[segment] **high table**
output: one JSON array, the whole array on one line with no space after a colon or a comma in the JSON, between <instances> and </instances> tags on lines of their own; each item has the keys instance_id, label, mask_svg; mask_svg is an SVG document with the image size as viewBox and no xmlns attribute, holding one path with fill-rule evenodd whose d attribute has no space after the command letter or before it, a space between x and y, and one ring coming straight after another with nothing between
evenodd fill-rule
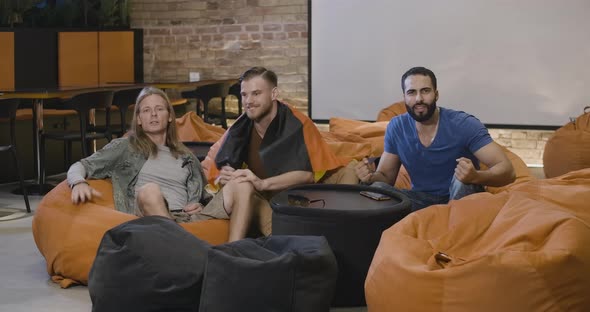
<instances>
[{"instance_id":1,"label":"high table","mask_svg":"<svg viewBox=\"0 0 590 312\"><path fill-rule=\"evenodd\" d=\"M28 186L28 190L29 194L35 194L44 195L53 186L45 184L45 173L41 171L40 160L41 162L40 147L40 139L44 129L43 120L43 111L44 101L54 99L64 99L71 98L73 95L81 93L105 90L115 90L134 87L134 84L119 84L117 85L107 85L92 87L65 87L53 89L31 89L9 90L2 90L0 98L16 98L30 100L32 101L33 125L33 148L35 161L34 165L36 173L36 180L34 184Z\"/></svg>"},{"instance_id":2,"label":"high table","mask_svg":"<svg viewBox=\"0 0 590 312\"><path fill-rule=\"evenodd\" d=\"M236 79L222 79L218 80L203 80L191 82L150 82L145 85L150 85L162 89L188 89L192 88L195 89L199 87L211 84L222 83L233 84L239 81Z\"/></svg>"}]
</instances>

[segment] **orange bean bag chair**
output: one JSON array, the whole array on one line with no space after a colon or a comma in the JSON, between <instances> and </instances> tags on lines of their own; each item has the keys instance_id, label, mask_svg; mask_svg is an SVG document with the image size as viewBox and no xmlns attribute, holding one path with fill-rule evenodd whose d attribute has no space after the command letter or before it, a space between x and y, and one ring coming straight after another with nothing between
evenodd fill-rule
<instances>
[{"instance_id":1,"label":"orange bean bag chair","mask_svg":"<svg viewBox=\"0 0 590 312\"><path fill-rule=\"evenodd\" d=\"M585 169L552 179L539 179L524 183L498 194L480 193L443 205L436 205L413 213L384 232L365 281L365 292L369 311L405 311L587 311L590 306L590 219L590 169Z\"/></svg>"},{"instance_id":2,"label":"orange bean bag chair","mask_svg":"<svg viewBox=\"0 0 590 312\"><path fill-rule=\"evenodd\" d=\"M215 142L221 138L226 130L223 128L208 124L194 112L191 111L176 119L177 133L179 140L186 142L186 141L195 142Z\"/></svg>"},{"instance_id":3,"label":"orange bean bag chair","mask_svg":"<svg viewBox=\"0 0 590 312\"><path fill-rule=\"evenodd\" d=\"M102 193L102 197L80 205L73 205L70 199L70 189L65 180L44 196L35 213L32 225L34 240L40 252L45 258L47 265L47 271L54 282L59 283L63 289L76 284L87 284L89 272L95 257L100 242L105 232L113 227L138 217L114 210L112 186L109 180L89 180L90 185ZM229 222L225 220L209 220L197 222L180 224L181 226L199 238L215 245L224 243L228 241Z\"/></svg>"},{"instance_id":4,"label":"orange bean bag chair","mask_svg":"<svg viewBox=\"0 0 590 312\"><path fill-rule=\"evenodd\" d=\"M375 152L372 144L358 135L351 133L338 133L334 132L320 131L322 137L334 154L341 158L347 159L347 161L354 159L358 160L368 156L373 156Z\"/></svg>"},{"instance_id":5,"label":"orange bean bag chair","mask_svg":"<svg viewBox=\"0 0 590 312\"><path fill-rule=\"evenodd\" d=\"M571 122L558 129L545 145L543 157L544 173L547 178L555 177L564 174L568 172L585 168L590 168L590 112L586 112Z\"/></svg>"},{"instance_id":6,"label":"orange bean bag chair","mask_svg":"<svg viewBox=\"0 0 590 312\"><path fill-rule=\"evenodd\" d=\"M384 141L385 133L388 122L377 122L373 123L342 118L330 118L330 132L342 136L348 135L360 137L359 144L363 142L362 139L371 144L372 150L371 154L366 154L366 149L362 150L359 148L352 153L355 159L360 159L364 156L380 157L384 149ZM527 166L521 158L506 148L502 147L504 151L514 167L516 178L514 182L508 185L501 187L487 187L486 190L492 193L497 193L510 188L515 185L533 180L534 178ZM395 186L399 188L406 189L411 189L411 180L406 169L402 166L398 175ZM405 113L405 105L402 101L391 106L388 111L393 112L401 110L402 105Z\"/></svg>"},{"instance_id":7,"label":"orange bean bag chair","mask_svg":"<svg viewBox=\"0 0 590 312\"><path fill-rule=\"evenodd\" d=\"M329 122L329 131L333 133L348 134L352 134L360 137L364 139L364 141L370 143L372 147L372 153L364 156L379 157L383 153L384 137L388 122L367 122L343 118L332 117Z\"/></svg>"},{"instance_id":8,"label":"orange bean bag chair","mask_svg":"<svg viewBox=\"0 0 590 312\"><path fill-rule=\"evenodd\" d=\"M536 179L531 173L528 167L520 157L514 153L503 146L501 146L508 158L511 162L515 172L515 181L507 185L500 187L495 187L487 186L485 191L495 194L509 189L517 185L531 181ZM482 164L481 168L486 170L486 166Z\"/></svg>"},{"instance_id":9,"label":"orange bean bag chair","mask_svg":"<svg viewBox=\"0 0 590 312\"><path fill-rule=\"evenodd\" d=\"M405 102L401 101L402 102L397 102L381 110L378 115L376 121L390 121L393 117L406 113L407 111L405 104Z\"/></svg>"}]
</instances>

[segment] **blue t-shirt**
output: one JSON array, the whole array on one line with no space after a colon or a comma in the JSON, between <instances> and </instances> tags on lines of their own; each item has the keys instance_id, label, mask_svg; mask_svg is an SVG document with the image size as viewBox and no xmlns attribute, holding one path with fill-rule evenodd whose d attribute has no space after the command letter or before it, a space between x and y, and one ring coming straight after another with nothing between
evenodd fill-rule
<instances>
[{"instance_id":1,"label":"blue t-shirt","mask_svg":"<svg viewBox=\"0 0 590 312\"><path fill-rule=\"evenodd\" d=\"M409 173L412 184L412 190L442 196L448 196L450 184L457 164L456 159L463 157L471 159L476 168L479 169L479 162L473 154L482 147L493 141L484 125L475 117L464 112L441 108L438 129L432 144L428 147L424 147L418 137L415 120L407 113L395 117L389 122L386 132L384 150L389 153L398 155L402 163Z\"/></svg>"}]
</instances>

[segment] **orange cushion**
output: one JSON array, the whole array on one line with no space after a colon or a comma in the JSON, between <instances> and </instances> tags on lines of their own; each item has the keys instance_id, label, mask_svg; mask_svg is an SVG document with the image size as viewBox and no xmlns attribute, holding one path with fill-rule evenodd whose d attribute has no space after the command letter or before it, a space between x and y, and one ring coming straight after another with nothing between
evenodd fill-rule
<instances>
[{"instance_id":1,"label":"orange cushion","mask_svg":"<svg viewBox=\"0 0 590 312\"><path fill-rule=\"evenodd\" d=\"M332 117L329 121L329 131L332 132L351 132L351 130L357 127L369 124L369 122L355 120L353 119L342 118L336 117Z\"/></svg>"},{"instance_id":2,"label":"orange cushion","mask_svg":"<svg viewBox=\"0 0 590 312\"><path fill-rule=\"evenodd\" d=\"M170 99L171 105L174 106L183 105L189 102L188 101L188 100L184 98L179 98L177 99Z\"/></svg>"},{"instance_id":3,"label":"orange cushion","mask_svg":"<svg viewBox=\"0 0 590 312\"><path fill-rule=\"evenodd\" d=\"M101 180L89 180L90 185L102 193L102 197L80 205L73 205L70 199L71 192L65 180L43 197L35 213L32 226L35 242L40 252L45 258L47 265L47 271L53 280L65 288L75 284L87 284L89 271L93 262L100 242L104 233L113 227L138 217L114 210L111 181ZM185 229L201 239L213 244L225 243L228 239L229 222L225 220L209 220L197 222L181 224Z\"/></svg>"},{"instance_id":4,"label":"orange cushion","mask_svg":"<svg viewBox=\"0 0 590 312\"><path fill-rule=\"evenodd\" d=\"M358 136L364 139L364 141L372 146L372 150L369 156L378 157L383 153L385 132L387 127L388 122L366 122L343 118L330 118L329 124L330 126L330 132L335 133L350 134Z\"/></svg>"},{"instance_id":5,"label":"orange cushion","mask_svg":"<svg viewBox=\"0 0 590 312\"><path fill-rule=\"evenodd\" d=\"M511 188L516 185L530 181L535 179L528 167L520 157L511 151L506 148L501 146L503 150L506 154L508 158L511 162L515 172L515 181L507 185L500 187L486 187L486 191L492 193L498 193ZM481 168L485 170L486 166L482 164Z\"/></svg>"},{"instance_id":6,"label":"orange cushion","mask_svg":"<svg viewBox=\"0 0 590 312\"><path fill-rule=\"evenodd\" d=\"M203 119L198 116L195 112L191 111L181 117L176 119L176 123L178 136L181 141L204 142L217 142L225 132L225 129L205 123Z\"/></svg>"},{"instance_id":7,"label":"orange cushion","mask_svg":"<svg viewBox=\"0 0 590 312\"><path fill-rule=\"evenodd\" d=\"M401 165L399 170L398 175L394 184L395 187L401 189L405 189L410 190L411 188L411 180L409 174L403 165Z\"/></svg>"},{"instance_id":8,"label":"orange cushion","mask_svg":"<svg viewBox=\"0 0 590 312\"><path fill-rule=\"evenodd\" d=\"M48 109L44 109L43 112L44 117L53 116L62 116L77 115L76 111L72 110L60 110ZM23 108L25 109L18 109L16 115L16 120L32 120L33 116L33 114L32 109L28 108Z\"/></svg>"},{"instance_id":9,"label":"orange cushion","mask_svg":"<svg viewBox=\"0 0 590 312\"><path fill-rule=\"evenodd\" d=\"M390 121L393 117L406 113L407 111L405 104L405 102L401 101L402 102L397 102L381 110L378 115L376 121Z\"/></svg>"},{"instance_id":10,"label":"orange cushion","mask_svg":"<svg viewBox=\"0 0 590 312\"><path fill-rule=\"evenodd\" d=\"M365 139L357 135L350 133L341 133L320 131L322 137L327 143L334 154L339 157L346 158L350 160L355 159L359 160L368 156L380 156L374 150L372 144Z\"/></svg>"},{"instance_id":11,"label":"orange cushion","mask_svg":"<svg viewBox=\"0 0 590 312\"><path fill-rule=\"evenodd\" d=\"M590 276L587 272L590 265L590 212L587 208L590 197L590 168L553 179L539 179L518 185L505 192L497 194L481 193L444 205L433 206L413 213L384 232L365 281L365 291L369 311L585 311L590 305ZM449 262L437 261L436 255L440 252L448 255Z\"/></svg>"},{"instance_id":12,"label":"orange cushion","mask_svg":"<svg viewBox=\"0 0 590 312\"><path fill-rule=\"evenodd\" d=\"M388 123L388 121L374 122L370 122L360 121L351 119L332 117L329 121L329 132L349 133L353 133L365 138L378 137L384 137L385 133Z\"/></svg>"}]
</instances>

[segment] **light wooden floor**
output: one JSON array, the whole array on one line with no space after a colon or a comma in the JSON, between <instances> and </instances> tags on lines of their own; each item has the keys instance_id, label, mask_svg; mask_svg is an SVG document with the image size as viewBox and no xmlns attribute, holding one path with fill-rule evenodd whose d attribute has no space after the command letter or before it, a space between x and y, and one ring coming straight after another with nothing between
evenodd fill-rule
<instances>
[{"instance_id":1,"label":"light wooden floor","mask_svg":"<svg viewBox=\"0 0 590 312\"><path fill-rule=\"evenodd\" d=\"M0 283L0 311L10 311L14 312L25 311L91 311L90 298L86 287L76 287L65 290L61 289L58 285L51 282L47 273L45 260L36 248L31 230L32 214L28 214L23 218L7 221L0 221L0 275L2 279ZM25 213L27 213L22 195L13 195L10 191L16 188L16 184L0 185L0 207L18 209ZM34 212L41 198L40 196L29 196L31 207Z\"/></svg>"}]
</instances>

